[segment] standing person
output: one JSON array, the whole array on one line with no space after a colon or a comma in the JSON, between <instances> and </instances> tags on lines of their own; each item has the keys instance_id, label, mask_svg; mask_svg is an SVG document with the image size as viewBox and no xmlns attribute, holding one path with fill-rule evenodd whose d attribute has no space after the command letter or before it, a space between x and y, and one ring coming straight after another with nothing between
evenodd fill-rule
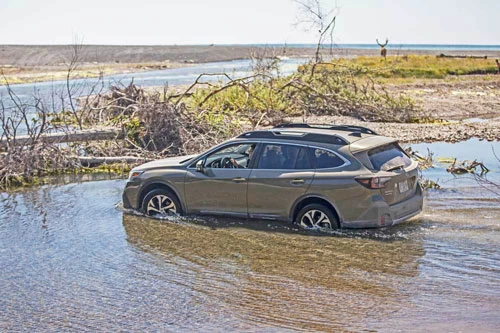
<instances>
[{"instance_id":1,"label":"standing person","mask_svg":"<svg viewBox=\"0 0 500 333\"><path fill-rule=\"evenodd\" d=\"M495 59L495 60L498 70L497 74L500 74L500 63L498 59Z\"/></svg>"}]
</instances>

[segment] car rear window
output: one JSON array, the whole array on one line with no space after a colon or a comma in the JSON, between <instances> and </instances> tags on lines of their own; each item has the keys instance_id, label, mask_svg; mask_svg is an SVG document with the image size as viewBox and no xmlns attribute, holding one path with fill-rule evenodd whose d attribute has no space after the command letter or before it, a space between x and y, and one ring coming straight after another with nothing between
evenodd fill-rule
<instances>
[{"instance_id":1,"label":"car rear window","mask_svg":"<svg viewBox=\"0 0 500 333\"><path fill-rule=\"evenodd\" d=\"M331 168L333 168L341 166L346 163L345 162L345 161L334 153L323 149L314 149L315 165L316 169Z\"/></svg>"},{"instance_id":2,"label":"car rear window","mask_svg":"<svg viewBox=\"0 0 500 333\"><path fill-rule=\"evenodd\" d=\"M411 160L397 144L390 144L370 150L368 154L370 161L372 165L375 170L380 170L385 171L400 167L407 167L411 164Z\"/></svg>"}]
</instances>

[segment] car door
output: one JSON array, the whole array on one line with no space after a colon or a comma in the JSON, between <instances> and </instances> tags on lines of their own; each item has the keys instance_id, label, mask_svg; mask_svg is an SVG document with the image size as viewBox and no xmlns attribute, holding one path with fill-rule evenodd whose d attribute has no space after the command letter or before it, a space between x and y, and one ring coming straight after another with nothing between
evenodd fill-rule
<instances>
[{"instance_id":1,"label":"car door","mask_svg":"<svg viewBox=\"0 0 500 333\"><path fill-rule=\"evenodd\" d=\"M306 192L313 179L315 171L311 163L310 150L305 146L289 144L273 143L267 143L262 145L258 152L259 156L257 157L248 182L248 210L250 217L257 218L287 219L291 208L296 199Z\"/></svg>"},{"instance_id":2,"label":"car door","mask_svg":"<svg viewBox=\"0 0 500 333\"><path fill-rule=\"evenodd\" d=\"M185 194L187 207L190 212L199 213L236 215L238 216L247 217L247 192L248 180L251 170L247 166L249 158L247 152L254 148L255 144L244 142L225 146L203 158L206 164L203 172L196 171L194 165L188 168L185 180ZM225 157L227 159L232 158L242 165L238 168L226 166L225 168L220 163Z\"/></svg>"}]
</instances>

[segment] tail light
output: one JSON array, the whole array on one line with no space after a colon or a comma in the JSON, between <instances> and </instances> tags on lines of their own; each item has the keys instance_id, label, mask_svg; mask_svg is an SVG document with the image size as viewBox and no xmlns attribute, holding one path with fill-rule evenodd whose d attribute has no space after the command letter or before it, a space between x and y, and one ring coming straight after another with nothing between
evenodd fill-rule
<instances>
[{"instance_id":1,"label":"tail light","mask_svg":"<svg viewBox=\"0 0 500 333\"><path fill-rule=\"evenodd\" d=\"M391 180L391 177L358 177L357 176L356 181L365 187L371 189L380 189L385 187L385 183L386 183Z\"/></svg>"}]
</instances>

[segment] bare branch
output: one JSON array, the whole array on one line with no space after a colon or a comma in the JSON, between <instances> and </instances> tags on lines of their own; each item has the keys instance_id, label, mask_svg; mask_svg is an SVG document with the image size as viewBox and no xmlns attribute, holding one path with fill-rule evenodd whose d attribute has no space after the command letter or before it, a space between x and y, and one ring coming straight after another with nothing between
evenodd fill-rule
<instances>
[{"instance_id":1,"label":"bare branch","mask_svg":"<svg viewBox=\"0 0 500 333\"><path fill-rule=\"evenodd\" d=\"M306 23L310 25L309 30L317 31L318 36L318 40L315 55L315 61L317 62L321 61L320 50L326 36L330 36L330 45L333 46L333 32L335 27L336 17L338 12L338 8L336 5L328 10L327 11L319 0L293 0L299 6L299 10L301 14L301 17L298 22L297 25L305 24Z\"/></svg>"}]
</instances>

